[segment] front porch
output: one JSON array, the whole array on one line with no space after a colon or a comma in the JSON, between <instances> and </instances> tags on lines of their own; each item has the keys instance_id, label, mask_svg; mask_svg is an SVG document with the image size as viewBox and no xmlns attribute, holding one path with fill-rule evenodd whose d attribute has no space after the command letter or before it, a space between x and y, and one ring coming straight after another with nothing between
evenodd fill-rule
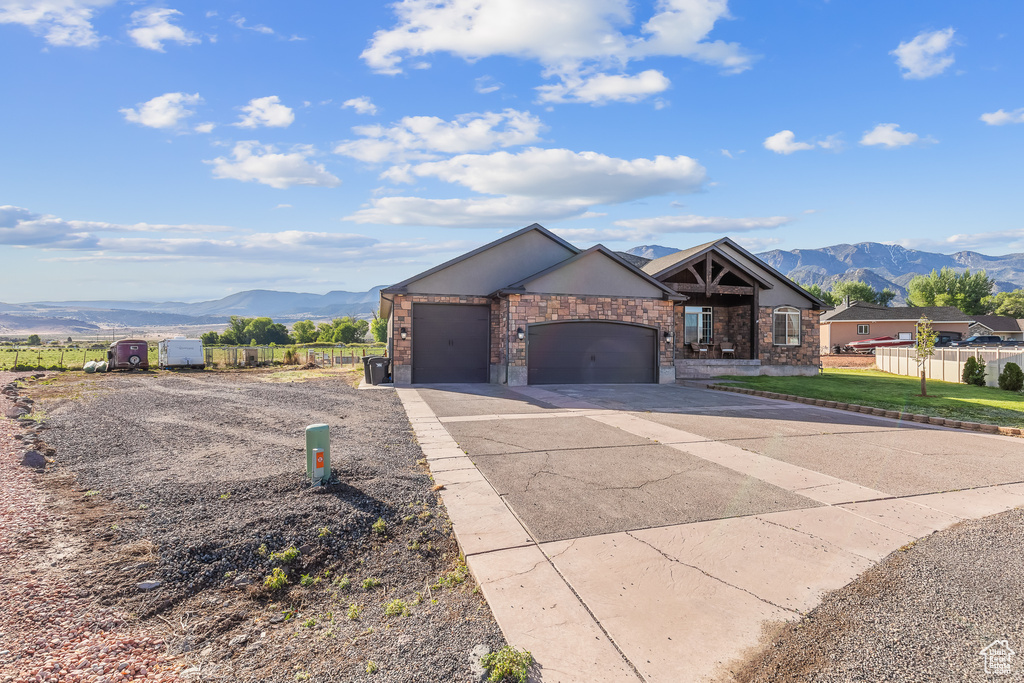
<instances>
[{"instance_id":1,"label":"front porch","mask_svg":"<svg viewBox=\"0 0 1024 683\"><path fill-rule=\"evenodd\" d=\"M747 376L756 376L762 374L761 360L727 358L723 359L691 358L677 358L675 361L676 379L705 379L714 377L730 375Z\"/></svg>"}]
</instances>

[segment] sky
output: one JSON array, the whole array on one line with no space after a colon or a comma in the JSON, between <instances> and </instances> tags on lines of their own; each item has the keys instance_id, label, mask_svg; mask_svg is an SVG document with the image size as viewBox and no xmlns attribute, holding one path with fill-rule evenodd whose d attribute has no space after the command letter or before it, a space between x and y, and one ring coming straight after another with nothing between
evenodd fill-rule
<instances>
[{"instance_id":1,"label":"sky","mask_svg":"<svg viewBox=\"0 0 1024 683\"><path fill-rule=\"evenodd\" d=\"M0 0L0 302L107 299L197 301L254 288L321 293L391 284L536 221L584 249L598 242L617 250L649 243L684 248L728 235L755 252L877 240L937 252L1024 253L1024 34L1024 4L1018 0L655 0L401 0L397 2L26 0Z\"/></svg>"}]
</instances>

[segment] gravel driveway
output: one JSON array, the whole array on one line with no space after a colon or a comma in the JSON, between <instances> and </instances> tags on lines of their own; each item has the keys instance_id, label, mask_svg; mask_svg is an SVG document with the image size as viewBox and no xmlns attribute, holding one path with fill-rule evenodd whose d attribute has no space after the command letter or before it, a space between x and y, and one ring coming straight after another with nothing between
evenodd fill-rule
<instances>
[{"instance_id":1,"label":"gravel driveway","mask_svg":"<svg viewBox=\"0 0 1024 683\"><path fill-rule=\"evenodd\" d=\"M469 651L480 644L494 650L505 644L490 612L468 576L407 420L393 391L358 391L339 376L323 378L314 373L261 371L237 373L144 373L97 375L64 374L54 383L27 390L45 414L45 442L56 451L44 482L68 513L68 549L53 567L96 603L163 629L169 655L184 658L186 679L244 681L358 681L471 680ZM331 426L334 485L312 491L305 477L304 427L321 421ZM278 567L289 582L282 590L265 589L262 582ZM389 616L384 609L398 599L403 607ZM294 560L280 557L290 549L298 551ZM157 588L142 590L144 582L159 582Z\"/></svg>"}]
</instances>

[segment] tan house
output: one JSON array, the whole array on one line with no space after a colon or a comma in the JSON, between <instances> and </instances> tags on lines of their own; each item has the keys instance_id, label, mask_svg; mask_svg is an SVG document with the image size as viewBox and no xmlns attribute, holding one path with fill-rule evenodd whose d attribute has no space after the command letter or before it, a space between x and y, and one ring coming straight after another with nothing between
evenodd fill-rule
<instances>
[{"instance_id":1,"label":"tan house","mask_svg":"<svg viewBox=\"0 0 1024 683\"><path fill-rule=\"evenodd\" d=\"M971 316L972 322L969 329L970 335L993 335L1001 337L1005 341L1024 340L1024 320L1005 316L987 315Z\"/></svg>"},{"instance_id":2,"label":"tan house","mask_svg":"<svg viewBox=\"0 0 1024 683\"><path fill-rule=\"evenodd\" d=\"M916 326L921 317L930 318L932 329L939 333L954 333L961 338L967 338L972 319L955 307L889 307L856 301L847 304L843 304L821 316L821 342L824 349L833 350L837 347L844 347L855 341L883 337L912 340L916 338Z\"/></svg>"},{"instance_id":3,"label":"tan house","mask_svg":"<svg viewBox=\"0 0 1024 683\"><path fill-rule=\"evenodd\" d=\"M584 252L536 223L381 291L381 314L388 322L388 348L396 384L486 382L513 385L564 383L671 383L679 377L718 374L807 374L818 371L818 317L826 305L726 238L638 266L637 262L598 245Z\"/></svg>"}]
</instances>

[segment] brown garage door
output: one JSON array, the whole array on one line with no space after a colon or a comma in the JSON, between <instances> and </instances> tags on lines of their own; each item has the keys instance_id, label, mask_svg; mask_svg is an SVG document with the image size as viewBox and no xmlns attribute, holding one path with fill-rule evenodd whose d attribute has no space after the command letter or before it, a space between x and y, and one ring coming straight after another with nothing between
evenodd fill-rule
<instances>
[{"instance_id":1,"label":"brown garage door","mask_svg":"<svg viewBox=\"0 0 1024 683\"><path fill-rule=\"evenodd\" d=\"M489 307L476 305L434 304L413 304L412 350L413 354L412 382L417 383L440 383L487 382L489 378Z\"/></svg>"},{"instance_id":2,"label":"brown garage door","mask_svg":"<svg viewBox=\"0 0 1024 683\"><path fill-rule=\"evenodd\" d=\"M598 322L566 322L535 325L529 327L528 362L528 380L529 384L580 383L657 383L657 331L651 328L622 324Z\"/></svg>"}]
</instances>

